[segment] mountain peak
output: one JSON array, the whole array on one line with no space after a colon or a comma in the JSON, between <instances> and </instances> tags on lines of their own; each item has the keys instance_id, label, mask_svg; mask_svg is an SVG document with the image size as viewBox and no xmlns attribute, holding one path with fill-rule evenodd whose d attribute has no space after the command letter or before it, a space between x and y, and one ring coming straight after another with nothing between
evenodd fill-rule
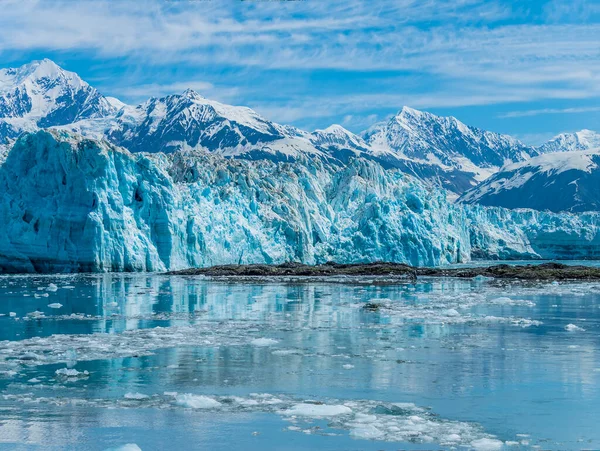
<instances>
[{"instance_id":1,"label":"mountain peak","mask_svg":"<svg viewBox=\"0 0 600 451\"><path fill-rule=\"evenodd\" d=\"M88 86L76 73L65 70L49 59L45 59L32 61L17 68L0 69L0 91L8 91L19 85L39 85L42 80L62 80L60 82L78 86Z\"/></svg>"},{"instance_id":2,"label":"mountain peak","mask_svg":"<svg viewBox=\"0 0 600 451\"><path fill-rule=\"evenodd\" d=\"M16 68L0 69L0 118L10 119L19 118L24 119L17 124L4 123L2 127L1 139L17 136L24 130L69 124L83 119L107 117L115 113L117 108L97 91L80 78L76 73L65 70L48 58L28 63Z\"/></svg>"},{"instance_id":3,"label":"mountain peak","mask_svg":"<svg viewBox=\"0 0 600 451\"><path fill-rule=\"evenodd\" d=\"M317 132L321 132L331 134L342 135L350 135L353 133L348 130L342 126L338 124L333 124L322 130L316 130Z\"/></svg>"},{"instance_id":4,"label":"mountain peak","mask_svg":"<svg viewBox=\"0 0 600 451\"><path fill-rule=\"evenodd\" d=\"M397 115L408 115L417 116L425 114L425 112L421 111L405 105L402 108Z\"/></svg>"},{"instance_id":5,"label":"mountain peak","mask_svg":"<svg viewBox=\"0 0 600 451\"><path fill-rule=\"evenodd\" d=\"M197 92L190 88L187 88L182 94L182 96L188 98L192 100L205 100L205 97L201 95Z\"/></svg>"},{"instance_id":6,"label":"mountain peak","mask_svg":"<svg viewBox=\"0 0 600 451\"><path fill-rule=\"evenodd\" d=\"M600 148L600 133L588 129L584 129L577 132L569 133L563 133L556 136L549 141L540 146L538 150L542 153L559 152L584 150L596 148Z\"/></svg>"}]
</instances>

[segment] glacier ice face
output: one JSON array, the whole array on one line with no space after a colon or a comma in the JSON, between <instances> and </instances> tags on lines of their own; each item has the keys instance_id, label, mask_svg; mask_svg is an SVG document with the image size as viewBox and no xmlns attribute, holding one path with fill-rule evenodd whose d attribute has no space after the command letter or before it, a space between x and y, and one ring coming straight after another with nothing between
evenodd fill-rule
<instances>
[{"instance_id":1,"label":"glacier ice face","mask_svg":"<svg viewBox=\"0 0 600 451\"><path fill-rule=\"evenodd\" d=\"M600 214L578 216L455 205L448 202L443 191L430 190L411 177L360 157L341 167L310 159L289 163L265 161L232 160L188 149L171 154L134 154L105 142L85 138L62 131L41 131L21 137L12 148L0 170L0 232L6 239L0 241L0 268L4 271L154 271L230 263L276 263L296 261L312 264L332 260L340 262L392 261L421 265L435 265L469 260L472 255L490 258L549 258L569 252L580 257L598 256L600 244Z\"/></svg>"}]
</instances>

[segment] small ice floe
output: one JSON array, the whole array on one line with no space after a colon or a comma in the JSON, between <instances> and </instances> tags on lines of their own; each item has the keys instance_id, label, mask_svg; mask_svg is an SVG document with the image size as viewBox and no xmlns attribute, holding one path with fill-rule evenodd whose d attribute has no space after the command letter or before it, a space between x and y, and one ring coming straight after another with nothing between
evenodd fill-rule
<instances>
[{"instance_id":1,"label":"small ice floe","mask_svg":"<svg viewBox=\"0 0 600 451\"><path fill-rule=\"evenodd\" d=\"M348 369L353 369L354 367L354 365L350 364L344 364L343 367L345 369L350 370Z\"/></svg>"},{"instance_id":2,"label":"small ice floe","mask_svg":"<svg viewBox=\"0 0 600 451\"><path fill-rule=\"evenodd\" d=\"M212 409L220 407L221 403L213 398L202 395L186 394L176 395L176 401L178 405L194 409Z\"/></svg>"},{"instance_id":3,"label":"small ice floe","mask_svg":"<svg viewBox=\"0 0 600 451\"><path fill-rule=\"evenodd\" d=\"M293 349L279 349L271 352L271 354L281 356L292 355L296 355L300 354L300 351Z\"/></svg>"},{"instance_id":4,"label":"small ice floe","mask_svg":"<svg viewBox=\"0 0 600 451\"><path fill-rule=\"evenodd\" d=\"M47 291L52 292L56 292L58 290L58 286L56 284L52 283L50 283L46 289Z\"/></svg>"},{"instance_id":5,"label":"small ice floe","mask_svg":"<svg viewBox=\"0 0 600 451\"><path fill-rule=\"evenodd\" d=\"M36 378L32 378L27 381L30 383L36 384L34 383L39 383L41 382L40 379Z\"/></svg>"},{"instance_id":6,"label":"small ice floe","mask_svg":"<svg viewBox=\"0 0 600 451\"><path fill-rule=\"evenodd\" d=\"M54 309L58 309L62 307L63 305L59 303L52 303L48 305L48 307Z\"/></svg>"},{"instance_id":7,"label":"small ice floe","mask_svg":"<svg viewBox=\"0 0 600 451\"><path fill-rule=\"evenodd\" d=\"M16 312L9 312L9 316L12 317L16 317L17 313L16 315Z\"/></svg>"},{"instance_id":8,"label":"small ice floe","mask_svg":"<svg viewBox=\"0 0 600 451\"><path fill-rule=\"evenodd\" d=\"M477 281L483 282L486 281L494 280L494 278L493 277L489 277L481 275L478 275L474 277L473 276L472 280Z\"/></svg>"},{"instance_id":9,"label":"small ice floe","mask_svg":"<svg viewBox=\"0 0 600 451\"><path fill-rule=\"evenodd\" d=\"M518 299L512 299L508 297L497 297L499 298L492 299L489 303L496 305L519 306L523 306L534 307L535 303L531 301Z\"/></svg>"},{"instance_id":10,"label":"small ice floe","mask_svg":"<svg viewBox=\"0 0 600 451\"><path fill-rule=\"evenodd\" d=\"M73 368L62 368L57 370L56 369L55 373L58 377L70 379L80 378L84 378L89 376L89 372L87 370L81 371L79 371Z\"/></svg>"},{"instance_id":11,"label":"small ice floe","mask_svg":"<svg viewBox=\"0 0 600 451\"><path fill-rule=\"evenodd\" d=\"M112 448L108 448L103 451L142 451L140 447L137 444L131 443L127 444L126 444Z\"/></svg>"},{"instance_id":12,"label":"small ice floe","mask_svg":"<svg viewBox=\"0 0 600 451\"><path fill-rule=\"evenodd\" d=\"M278 340L273 339L269 338L257 338L250 341L250 344L254 346L261 347L271 346L277 344Z\"/></svg>"},{"instance_id":13,"label":"small ice floe","mask_svg":"<svg viewBox=\"0 0 600 451\"><path fill-rule=\"evenodd\" d=\"M459 317L460 315L460 314L456 309L450 308L451 309L446 309L442 312L444 316L451 317Z\"/></svg>"},{"instance_id":14,"label":"small ice floe","mask_svg":"<svg viewBox=\"0 0 600 451\"><path fill-rule=\"evenodd\" d=\"M286 410L281 412L283 414L287 416L297 416L317 418L325 417L329 417L341 415L347 415L352 413L352 409L344 405L331 405L323 404L299 403Z\"/></svg>"},{"instance_id":15,"label":"small ice floe","mask_svg":"<svg viewBox=\"0 0 600 451\"><path fill-rule=\"evenodd\" d=\"M567 324L569 325L565 326L565 330L572 332L581 332L586 330L574 324Z\"/></svg>"},{"instance_id":16,"label":"small ice floe","mask_svg":"<svg viewBox=\"0 0 600 451\"><path fill-rule=\"evenodd\" d=\"M125 399L130 400L138 401L145 400L150 398L150 396L141 393L135 392L137 393L126 393L124 396Z\"/></svg>"},{"instance_id":17,"label":"small ice floe","mask_svg":"<svg viewBox=\"0 0 600 451\"><path fill-rule=\"evenodd\" d=\"M30 318L41 318L45 316L43 312L39 311L36 311L32 312L28 312L26 316Z\"/></svg>"},{"instance_id":18,"label":"small ice floe","mask_svg":"<svg viewBox=\"0 0 600 451\"><path fill-rule=\"evenodd\" d=\"M501 450L503 446L503 442L499 440L490 438L481 438L471 442L471 446L476 450L481 451L492 451Z\"/></svg>"}]
</instances>

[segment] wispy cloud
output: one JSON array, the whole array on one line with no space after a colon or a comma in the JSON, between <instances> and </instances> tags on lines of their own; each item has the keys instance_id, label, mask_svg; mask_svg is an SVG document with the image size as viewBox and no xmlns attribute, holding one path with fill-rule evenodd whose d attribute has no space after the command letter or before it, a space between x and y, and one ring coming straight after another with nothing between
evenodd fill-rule
<instances>
[{"instance_id":1,"label":"wispy cloud","mask_svg":"<svg viewBox=\"0 0 600 451\"><path fill-rule=\"evenodd\" d=\"M165 95L189 87L222 101L249 104L279 122L348 116L347 123L358 123L376 109L397 109L406 104L419 108L459 107L560 99L600 99L599 7L590 0L542 0L543 8L494 0L342 0L290 2L252 2L129 0L112 1L32 0L4 0L0 22L0 56L30 52L62 52L68 54L86 54L95 59L126 62L129 67L141 67L164 75L153 80L138 73L130 74L125 83L119 78L101 83L106 93L137 101L145 97ZM377 81L356 82L345 96L331 89L315 92L314 72L365 74ZM524 117L553 112L530 107L528 112L507 113L504 117ZM165 72L165 68L187 68L184 75Z\"/></svg>"},{"instance_id":2,"label":"wispy cloud","mask_svg":"<svg viewBox=\"0 0 600 451\"><path fill-rule=\"evenodd\" d=\"M518 111L514 111L499 115L498 117L503 118L509 118L528 117L540 115L551 114L576 114L581 113L600 112L600 106L593 106L591 107L560 108L550 108L530 110Z\"/></svg>"}]
</instances>

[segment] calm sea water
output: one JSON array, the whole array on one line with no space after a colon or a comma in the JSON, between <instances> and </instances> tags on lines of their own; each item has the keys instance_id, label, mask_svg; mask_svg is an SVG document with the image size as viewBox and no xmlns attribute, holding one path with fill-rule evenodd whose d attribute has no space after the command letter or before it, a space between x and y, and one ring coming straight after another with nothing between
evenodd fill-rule
<instances>
[{"instance_id":1,"label":"calm sea water","mask_svg":"<svg viewBox=\"0 0 600 451\"><path fill-rule=\"evenodd\" d=\"M130 445L129 449L287 450L508 449L600 449L600 283L523 284L483 280L422 280L416 284L400 284L380 279L339 279L334 281L275 279L249 282L149 275L113 274L105 275L0 277L0 414L0 449L61 449L102 450ZM368 302L378 305L372 310L362 308Z\"/></svg>"}]
</instances>

